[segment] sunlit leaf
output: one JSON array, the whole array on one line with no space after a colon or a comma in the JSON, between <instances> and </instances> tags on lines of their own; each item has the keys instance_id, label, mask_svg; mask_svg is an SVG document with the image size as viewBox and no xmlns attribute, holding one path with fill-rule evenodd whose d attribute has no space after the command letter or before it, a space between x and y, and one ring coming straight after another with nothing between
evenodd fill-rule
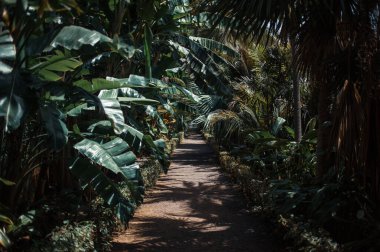
<instances>
[{"instance_id":1,"label":"sunlit leaf","mask_svg":"<svg viewBox=\"0 0 380 252\"><path fill-rule=\"evenodd\" d=\"M0 97L0 117L4 117L5 119L5 130L7 131L17 129L20 125L25 112L25 104L24 99L16 95L12 95L10 99L9 96L6 96Z\"/></svg>"},{"instance_id":2,"label":"sunlit leaf","mask_svg":"<svg viewBox=\"0 0 380 252\"><path fill-rule=\"evenodd\" d=\"M93 46L99 43L112 43L112 39L94 30L90 30L79 26L70 25L72 26L67 26L63 27L53 40L51 42L49 46L44 51L49 51L60 46L65 48L69 50L78 50L84 45L89 45Z\"/></svg>"}]
</instances>

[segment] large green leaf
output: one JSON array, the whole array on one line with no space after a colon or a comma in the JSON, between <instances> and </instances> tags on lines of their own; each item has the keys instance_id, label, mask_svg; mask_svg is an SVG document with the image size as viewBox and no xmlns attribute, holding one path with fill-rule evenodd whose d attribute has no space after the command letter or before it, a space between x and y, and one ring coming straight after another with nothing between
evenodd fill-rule
<instances>
[{"instance_id":1,"label":"large green leaf","mask_svg":"<svg viewBox=\"0 0 380 252\"><path fill-rule=\"evenodd\" d=\"M12 244L10 239L5 231L6 230L0 229L0 243L1 247L5 248L6 249L10 247L11 245Z\"/></svg>"},{"instance_id":2,"label":"large green leaf","mask_svg":"<svg viewBox=\"0 0 380 252\"><path fill-rule=\"evenodd\" d=\"M16 48L14 44L13 45L13 41L12 37L7 29L3 29L4 23L0 21L0 74L2 73L4 74L12 72L13 69L12 64L16 57Z\"/></svg>"},{"instance_id":3,"label":"large green leaf","mask_svg":"<svg viewBox=\"0 0 380 252\"><path fill-rule=\"evenodd\" d=\"M16 183L0 177L0 182L5 185L8 186L12 186L16 184Z\"/></svg>"},{"instance_id":4,"label":"large green leaf","mask_svg":"<svg viewBox=\"0 0 380 252\"><path fill-rule=\"evenodd\" d=\"M210 50L215 52L219 52L234 58L240 58L240 54L235 50L228 46L224 44L214 40L200 37L197 37L189 36L190 39L197 42L203 46L204 47Z\"/></svg>"},{"instance_id":5,"label":"large green leaf","mask_svg":"<svg viewBox=\"0 0 380 252\"><path fill-rule=\"evenodd\" d=\"M96 31L87 29L79 26L70 25L72 26L64 26L61 30L44 51L49 51L60 46L65 48L69 50L78 50L84 45L89 45L93 46L99 43L112 43L112 39Z\"/></svg>"},{"instance_id":6,"label":"large green leaf","mask_svg":"<svg viewBox=\"0 0 380 252\"><path fill-rule=\"evenodd\" d=\"M134 75L130 75L129 78L119 79L111 77L107 77L106 79L96 78L91 81L85 80L81 80L74 82L74 85L79 87L91 93L95 93L101 90L106 90L120 88L163 88L167 86L164 82L153 78L150 80L142 76Z\"/></svg>"},{"instance_id":7,"label":"large green leaf","mask_svg":"<svg viewBox=\"0 0 380 252\"><path fill-rule=\"evenodd\" d=\"M108 119L111 120L114 129L116 134L121 134L122 130L122 126L121 125L125 124L125 119L119 102L117 99L118 94L118 90L117 89L113 89L111 90L103 90L99 93L98 97L99 97L105 113Z\"/></svg>"},{"instance_id":8,"label":"large green leaf","mask_svg":"<svg viewBox=\"0 0 380 252\"><path fill-rule=\"evenodd\" d=\"M271 131L271 132L273 135L277 135L281 129L283 125L286 121L284 118L278 117L277 116L276 120L272 126Z\"/></svg>"},{"instance_id":9,"label":"large green leaf","mask_svg":"<svg viewBox=\"0 0 380 252\"><path fill-rule=\"evenodd\" d=\"M59 150L64 147L68 140L68 131L66 125L63 121L63 113L59 110L58 110L54 104L42 104L40 108L41 117L44 123L48 134L49 140L54 150Z\"/></svg>"},{"instance_id":10,"label":"large green leaf","mask_svg":"<svg viewBox=\"0 0 380 252\"><path fill-rule=\"evenodd\" d=\"M5 130L7 131L17 129L20 125L25 112L25 104L24 99L18 96L13 94L9 95L11 96L0 96L0 117L4 117L5 119Z\"/></svg>"},{"instance_id":11,"label":"large green leaf","mask_svg":"<svg viewBox=\"0 0 380 252\"><path fill-rule=\"evenodd\" d=\"M73 117L77 117L81 115L82 114L82 110L84 109L88 109L88 107L87 103L85 103L78 105L71 109L67 112L65 113L68 115Z\"/></svg>"},{"instance_id":12,"label":"large green leaf","mask_svg":"<svg viewBox=\"0 0 380 252\"><path fill-rule=\"evenodd\" d=\"M138 202L142 200L142 194L144 193L143 182L139 166L136 162L136 155L131 151L129 151L129 145L121 138L118 137L106 143L102 144L88 139L84 139L80 142L74 145L74 148L78 150L78 152L85 156L94 163L95 163L113 172L113 173L122 175L128 184L129 188L133 195L135 200Z\"/></svg>"},{"instance_id":13,"label":"large green leaf","mask_svg":"<svg viewBox=\"0 0 380 252\"><path fill-rule=\"evenodd\" d=\"M40 60L41 62L37 64L30 68L33 73L39 75L41 79L48 81L57 81L62 78L64 73L70 71L74 71L78 67L82 65L82 62L76 58L69 55L67 55L57 50L55 55L45 57L41 57Z\"/></svg>"},{"instance_id":14,"label":"large green leaf","mask_svg":"<svg viewBox=\"0 0 380 252\"><path fill-rule=\"evenodd\" d=\"M123 223L127 223L132 216L136 205L123 196L119 189L117 185L88 160L82 158L78 158L70 167L71 172L81 181L83 188L90 186L101 196L108 205L115 208L116 214Z\"/></svg>"},{"instance_id":15,"label":"large green leaf","mask_svg":"<svg viewBox=\"0 0 380 252\"><path fill-rule=\"evenodd\" d=\"M74 85L83 89L91 93L95 93L101 90L105 90L118 88L126 86L127 85L123 85L123 83L117 81L104 79L99 78L95 78L90 81L86 80L81 80L74 82Z\"/></svg>"},{"instance_id":16,"label":"large green leaf","mask_svg":"<svg viewBox=\"0 0 380 252\"><path fill-rule=\"evenodd\" d=\"M120 96L125 97L142 98L144 98L138 91L132 88L126 87L122 88L120 88L118 89L119 93L119 98Z\"/></svg>"},{"instance_id":17,"label":"large green leaf","mask_svg":"<svg viewBox=\"0 0 380 252\"><path fill-rule=\"evenodd\" d=\"M116 139L104 145L102 145L94 141L88 139L84 139L80 142L74 145L74 148L78 150L82 154L92 161L96 163L101 166L110 170L116 174L123 174L120 168L123 164L119 164L112 158L116 155L120 155L124 153L126 154L125 164L132 164L136 161L136 156L132 155L131 152L125 152L129 149L129 145L126 142L119 138L114 138Z\"/></svg>"},{"instance_id":18,"label":"large green leaf","mask_svg":"<svg viewBox=\"0 0 380 252\"><path fill-rule=\"evenodd\" d=\"M144 135L143 133L134 128L130 126L125 124L123 127L121 137L132 146L136 151L140 151L141 147L142 147L142 143Z\"/></svg>"},{"instance_id":19,"label":"large green leaf","mask_svg":"<svg viewBox=\"0 0 380 252\"><path fill-rule=\"evenodd\" d=\"M132 146L135 151L139 152L142 146L142 142L143 140L144 134L138 130L128 125L124 124L121 128L122 130L120 135L117 135L124 140L131 146ZM113 132L113 130L112 125L110 121L99 121L89 126L88 129L90 132L100 134L106 135L114 133Z\"/></svg>"}]
</instances>

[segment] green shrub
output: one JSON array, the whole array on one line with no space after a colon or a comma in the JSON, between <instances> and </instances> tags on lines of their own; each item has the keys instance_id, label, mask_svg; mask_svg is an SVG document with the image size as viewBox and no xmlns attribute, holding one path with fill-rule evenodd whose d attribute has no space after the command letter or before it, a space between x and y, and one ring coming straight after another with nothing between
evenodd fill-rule
<instances>
[{"instance_id":1,"label":"green shrub","mask_svg":"<svg viewBox=\"0 0 380 252\"><path fill-rule=\"evenodd\" d=\"M95 249L94 238L96 231L95 225L93 221L85 221L78 223L68 223L53 230L50 235L49 240L37 248L33 249L34 251L51 252L70 252L75 251L79 252L94 251Z\"/></svg>"},{"instance_id":2,"label":"green shrub","mask_svg":"<svg viewBox=\"0 0 380 252\"><path fill-rule=\"evenodd\" d=\"M149 159L145 161L144 162L140 168L144 183L146 189L152 187L156 182L160 175L163 171L163 169L159 161L154 159Z\"/></svg>"}]
</instances>

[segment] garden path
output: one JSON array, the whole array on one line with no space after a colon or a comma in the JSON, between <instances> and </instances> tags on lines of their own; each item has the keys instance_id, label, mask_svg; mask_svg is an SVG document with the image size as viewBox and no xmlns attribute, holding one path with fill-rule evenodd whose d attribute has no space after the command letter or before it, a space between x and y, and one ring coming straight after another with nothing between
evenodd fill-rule
<instances>
[{"instance_id":1,"label":"garden path","mask_svg":"<svg viewBox=\"0 0 380 252\"><path fill-rule=\"evenodd\" d=\"M200 135L192 135L179 146L173 154L172 162L168 174L161 176L156 185L147 195L143 205L137 210L126 231L118 234L114 239L114 246L113 251L163 251L167 252L204 251L253 251L257 252L266 251L284 251L272 233L273 227L262 218L252 215L246 208L242 194L237 187L230 182L229 178L220 172L220 168L217 164L215 155L211 148L202 139Z\"/></svg>"}]
</instances>

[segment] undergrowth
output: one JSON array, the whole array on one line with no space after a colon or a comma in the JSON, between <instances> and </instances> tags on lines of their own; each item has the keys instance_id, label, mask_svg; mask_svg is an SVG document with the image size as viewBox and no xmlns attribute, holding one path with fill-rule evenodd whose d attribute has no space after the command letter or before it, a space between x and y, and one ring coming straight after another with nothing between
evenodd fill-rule
<instances>
[{"instance_id":1,"label":"undergrowth","mask_svg":"<svg viewBox=\"0 0 380 252\"><path fill-rule=\"evenodd\" d=\"M274 160L272 156L272 162L267 162L268 157L247 160L249 150L241 151L226 151L213 140L212 136L205 133L205 137L219 155L219 162L223 170L229 174L235 182L239 184L250 205L255 213L268 215L276 218L279 229L283 231L285 239L291 239L297 251L380 251L380 222L375 210L376 206L369 199L365 192L354 179L350 180L339 179L332 174L325 177L322 184L313 182L309 164L303 172L298 168L294 168L295 154L282 152L283 155ZM293 166L292 171L288 169Z\"/></svg>"}]
</instances>

